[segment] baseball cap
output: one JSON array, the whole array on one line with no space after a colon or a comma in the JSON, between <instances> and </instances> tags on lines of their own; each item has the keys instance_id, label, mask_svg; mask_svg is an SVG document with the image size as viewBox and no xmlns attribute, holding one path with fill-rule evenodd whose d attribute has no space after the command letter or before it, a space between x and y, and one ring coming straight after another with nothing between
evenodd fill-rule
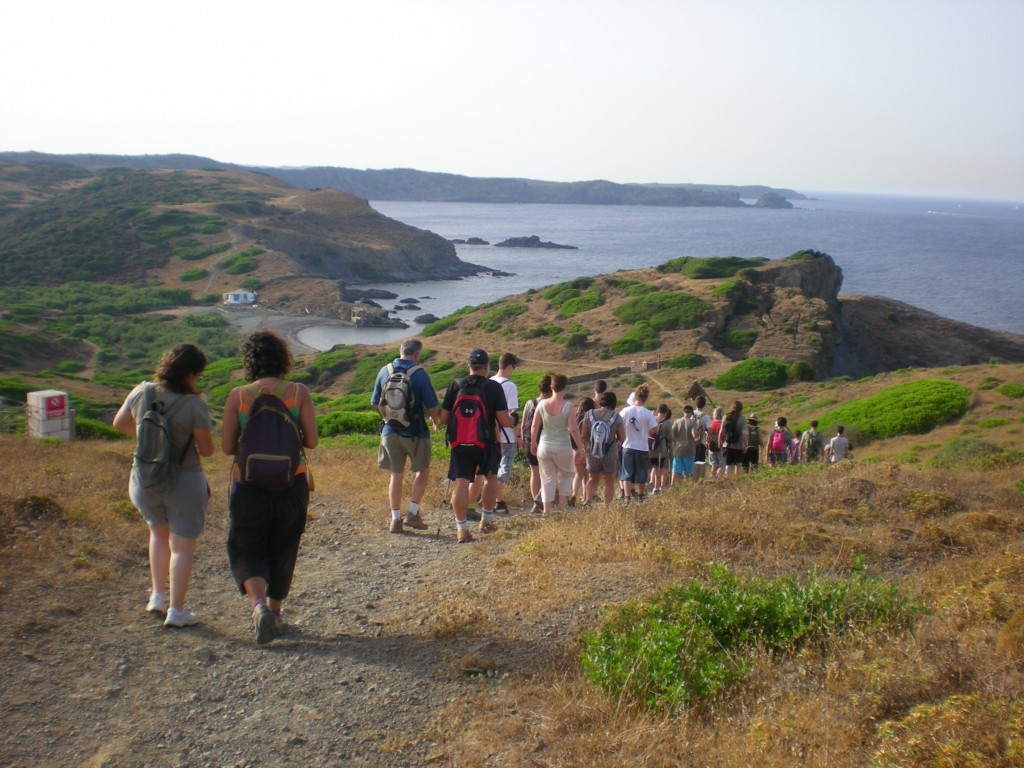
<instances>
[{"instance_id":1,"label":"baseball cap","mask_svg":"<svg viewBox=\"0 0 1024 768\"><path fill-rule=\"evenodd\" d=\"M484 350L479 348L475 348L468 354L467 363L471 366L481 366L489 364L489 358L487 352Z\"/></svg>"}]
</instances>

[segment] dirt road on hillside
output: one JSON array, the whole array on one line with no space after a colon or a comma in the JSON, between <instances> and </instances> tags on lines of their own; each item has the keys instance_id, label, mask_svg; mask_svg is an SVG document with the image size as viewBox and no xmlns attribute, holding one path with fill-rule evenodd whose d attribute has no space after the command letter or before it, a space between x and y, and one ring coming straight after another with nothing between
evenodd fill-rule
<instances>
[{"instance_id":1,"label":"dirt road on hillside","mask_svg":"<svg viewBox=\"0 0 1024 768\"><path fill-rule=\"evenodd\" d=\"M265 647L254 646L247 601L234 590L224 552L224 502L215 498L209 526L201 540L189 602L202 619L195 628L164 629L159 619L143 611L148 592L146 551L142 546L125 558L126 578L88 581L54 592L45 576L5 585L1 618L7 636L0 650L4 670L0 764L7 766L143 766L357 765L384 766L447 764L444 735L453 725L444 715L446 706L548 668L572 636L553 619L517 625L514 617L491 616L491 625L507 625L501 635L461 634L458 629L489 612L487 597L475 589L473 577L509 547L496 540L461 546L454 544L454 527L447 512L440 539L435 537L437 517L429 513L430 532L389 536L382 515L372 520L336 499L320 496L314 500L285 617L291 626L286 636ZM440 606L463 602L467 613L439 613ZM503 527L531 521L513 516L498 519Z\"/></svg>"}]
</instances>

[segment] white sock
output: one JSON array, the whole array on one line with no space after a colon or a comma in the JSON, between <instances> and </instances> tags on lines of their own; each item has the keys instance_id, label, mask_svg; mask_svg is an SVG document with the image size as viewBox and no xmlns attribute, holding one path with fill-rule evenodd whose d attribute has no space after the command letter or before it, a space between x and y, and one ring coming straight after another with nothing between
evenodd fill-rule
<instances>
[{"instance_id":1,"label":"white sock","mask_svg":"<svg viewBox=\"0 0 1024 768\"><path fill-rule=\"evenodd\" d=\"M492 516L495 510L486 510L486 509L482 511L482 521L487 523L492 522Z\"/></svg>"},{"instance_id":2,"label":"white sock","mask_svg":"<svg viewBox=\"0 0 1024 768\"><path fill-rule=\"evenodd\" d=\"M391 512L393 521L399 521L401 518L401 513L399 509L392 509Z\"/></svg>"},{"instance_id":3,"label":"white sock","mask_svg":"<svg viewBox=\"0 0 1024 768\"><path fill-rule=\"evenodd\" d=\"M458 530L463 531L468 531L468 520L462 521L456 521L457 526Z\"/></svg>"},{"instance_id":4,"label":"white sock","mask_svg":"<svg viewBox=\"0 0 1024 768\"><path fill-rule=\"evenodd\" d=\"M420 503L415 502L409 502L409 513L414 516L419 514Z\"/></svg>"}]
</instances>

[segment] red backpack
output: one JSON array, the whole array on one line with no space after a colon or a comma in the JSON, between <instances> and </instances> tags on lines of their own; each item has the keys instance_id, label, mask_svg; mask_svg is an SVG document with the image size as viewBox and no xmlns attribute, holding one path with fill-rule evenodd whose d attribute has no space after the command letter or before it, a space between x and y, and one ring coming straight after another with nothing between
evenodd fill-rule
<instances>
[{"instance_id":1,"label":"red backpack","mask_svg":"<svg viewBox=\"0 0 1024 768\"><path fill-rule=\"evenodd\" d=\"M478 376L470 376L458 381L458 394L453 405L452 414L446 433L446 441L453 451L464 453L483 449L493 442L490 419L485 403L483 385L488 379Z\"/></svg>"}]
</instances>

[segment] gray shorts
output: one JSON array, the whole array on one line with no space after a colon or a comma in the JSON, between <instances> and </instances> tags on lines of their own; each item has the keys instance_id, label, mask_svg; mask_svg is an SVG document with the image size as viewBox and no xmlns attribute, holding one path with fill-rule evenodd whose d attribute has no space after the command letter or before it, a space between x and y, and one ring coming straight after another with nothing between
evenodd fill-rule
<instances>
[{"instance_id":1,"label":"gray shorts","mask_svg":"<svg viewBox=\"0 0 1024 768\"><path fill-rule=\"evenodd\" d=\"M586 463L587 472L593 475L603 474L608 475L618 475L620 467L618 451L613 446L604 457L598 457L587 454Z\"/></svg>"},{"instance_id":2,"label":"gray shorts","mask_svg":"<svg viewBox=\"0 0 1024 768\"><path fill-rule=\"evenodd\" d=\"M707 452L707 458L706 463L713 468L720 468L724 469L726 466L724 451L720 449L715 451L709 450Z\"/></svg>"},{"instance_id":3,"label":"gray shorts","mask_svg":"<svg viewBox=\"0 0 1024 768\"><path fill-rule=\"evenodd\" d=\"M378 455L378 467L394 474L401 474L405 472L406 459L409 458L409 467L412 472L417 473L429 467L431 460L431 441L429 437L417 438L403 437L394 432L381 437L381 442Z\"/></svg>"},{"instance_id":4,"label":"gray shorts","mask_svg":"<svg viewBox=\"0 0 1024 768\"><path fill-rule=\"evenodd\" d=\"M506 483L510 480L517 447L517 443L499 443L501 450L501 456L497 475L497 479L502 483Z\"/></svg>"},{"instance_id":5,"label":"gray shorts","mask_svg":"<svg viewBox=\"0 0 1024 768\"><path fill-rule=\"evenodd\" d=\"M129 495L132 502L150 526L163 525L169 526L170 532L176 536L187 539L196 539L203 532L210 493L204 471L184 471L178 473L172 488L168 493L154 493L138 486L133 475L129 485Z\"/></svg>"}]
</instances>

